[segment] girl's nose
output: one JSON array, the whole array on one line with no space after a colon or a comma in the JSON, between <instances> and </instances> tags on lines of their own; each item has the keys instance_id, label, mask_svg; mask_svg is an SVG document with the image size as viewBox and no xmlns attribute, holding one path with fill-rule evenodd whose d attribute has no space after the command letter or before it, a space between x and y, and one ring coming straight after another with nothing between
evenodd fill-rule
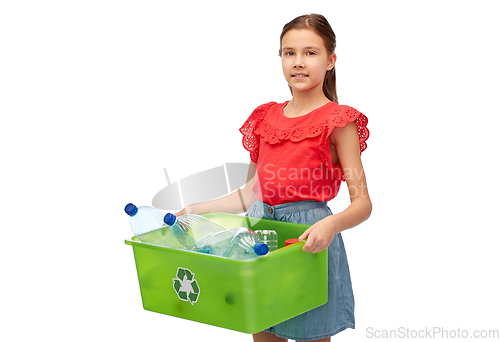
<instances>
[{"instance_id":1,"label":"girl's nose","mask_svg":"<svg viewBox=\"0 0 500 342\"><path fill-rule=\"evenodd\" d=\"M300 58L296 58L294 62L293 67L296 69L300 69L304 67L304 65L301 59Z\"/></svg>"}]
</instances>

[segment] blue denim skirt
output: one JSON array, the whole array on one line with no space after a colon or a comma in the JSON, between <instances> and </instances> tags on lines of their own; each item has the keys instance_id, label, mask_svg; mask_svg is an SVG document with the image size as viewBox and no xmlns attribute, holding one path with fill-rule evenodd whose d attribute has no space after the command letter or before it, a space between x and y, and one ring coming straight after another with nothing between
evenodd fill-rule
<instances>
[{"instance_id":1,"label":"blue denim skirt","mask_svg":"<svg viewBox=\"0 0 500 342\"><path fill-rule=\"evenodd\" d=\"M323 305L264 330L272 333L279 337L300 341L311 341L332 336L346 329L355 327L354 312L354 299L351 282L347 258L341 234L337 233L328 248L328 302ZM251 205L246 216L310 225L332 214L326 202L308 201L302 201L270 206L258 200Z\"/></svg>"}]
</instances>

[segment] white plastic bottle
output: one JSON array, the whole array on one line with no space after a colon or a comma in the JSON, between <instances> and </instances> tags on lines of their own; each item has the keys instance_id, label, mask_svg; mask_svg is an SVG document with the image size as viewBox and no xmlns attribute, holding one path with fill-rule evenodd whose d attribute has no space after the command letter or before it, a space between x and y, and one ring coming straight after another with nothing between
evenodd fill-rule
<instances>
[{"instance_id":1,"label":"white plastic bottle","mask_svg":"<svg viewBox=\"0 0 500 342\"><path fill-rule=\"evenodd\" d=\"M186 249L183 245L179 243L171 228L165 225L163 221L164 214L159 210L153 207L145 206L138 207L131 203L130 203L125 206L125 211L130 217L130 225L133 232L136 237L143 242L178 249Z\"/></svg>"},{"instance_id":2,"label":"white plastic bottle","mask_svg":"<svg viewBox=\"0 0 500 342\"><path fill-rule=\"evenodd\" d=\"M231 229L210 234L197 240L195 249L198 252L221 256L233 259L246 259L257 258L255 257L266 255L268 251L268 246L264 243L262 243L256 234L250 229L241 227Z\"/></svg>"},{"instance_id":3,"label":"white plastic bottle","mask_svg":"<svg viewBox=\"0 0 500 342\"><path fill-rule=\"evenodd\" d=\"M205 217L193 214L187 214L176 217L174 214L168 213L163 217L163 222L167 225L171 227L177 239L186 249L190 250L194 248L196 242L202 237L215 232L225 231L225 229L217 224L205 218Z\"/></svg>"}]
</instances>

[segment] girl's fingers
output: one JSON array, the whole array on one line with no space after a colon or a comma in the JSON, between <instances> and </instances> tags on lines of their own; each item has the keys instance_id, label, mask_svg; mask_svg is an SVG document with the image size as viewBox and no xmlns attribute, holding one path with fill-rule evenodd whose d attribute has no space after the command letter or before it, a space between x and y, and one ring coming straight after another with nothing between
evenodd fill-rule
<instances>
[{"instance_id":1,"label":"girl's fingers","mask_svg":"<svg viewBox=\"0 0 500 342\"><path fill-rule=\"evenodd\" d=\"M298 240L300 241L305 240L308 236L310 232L310 228L309 228L300 236L299 236Z\"/></svg>"},{"instance_id":2,"label":"girl's fingers","mask_svg":"<svg viewBox=\"0 0 500 342\"><path fill-rule=\"evenodd\" d=\"M302 250L306 252L311 252L314 248L315 247L314 244L315 243L314 239L307 239L306 242L303 247Z\"/></svg>"},{"instance_id":3,"label":"girl's fingers","mask_svg":"<svg viewBox=\"0 0 500 342\"><path fill-rule=\"evenodd\" d=\"M176 213L175 212L175 216L177 216L177 217L182 215L187 214L186 208L185 208L180 211Z\"/></svg>"}]
</instances>

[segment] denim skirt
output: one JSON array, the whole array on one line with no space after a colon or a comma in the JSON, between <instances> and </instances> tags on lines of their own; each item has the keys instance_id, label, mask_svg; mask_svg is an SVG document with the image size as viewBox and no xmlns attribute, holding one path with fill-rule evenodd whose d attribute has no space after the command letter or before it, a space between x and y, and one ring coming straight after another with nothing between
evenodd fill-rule
<instances>
[{"instance_id":1,"label":"denim skirt","mask_svg":"<svg viewBox=\"0 0 500 342\"><path fill-rule=\"evenodd\" d=\"M341 234L337 233L328 248L328 302L323 305L264 330L272 333L279 337L300 341L311 341L332 336L346 329L355 327L354 312L354 299L351 282L347 258ZM332 214L326 202L308 201L302 201L270 206L258 200L252 204L247 212L246 216L310 225Z\"/></svg>"}]
</instances>

